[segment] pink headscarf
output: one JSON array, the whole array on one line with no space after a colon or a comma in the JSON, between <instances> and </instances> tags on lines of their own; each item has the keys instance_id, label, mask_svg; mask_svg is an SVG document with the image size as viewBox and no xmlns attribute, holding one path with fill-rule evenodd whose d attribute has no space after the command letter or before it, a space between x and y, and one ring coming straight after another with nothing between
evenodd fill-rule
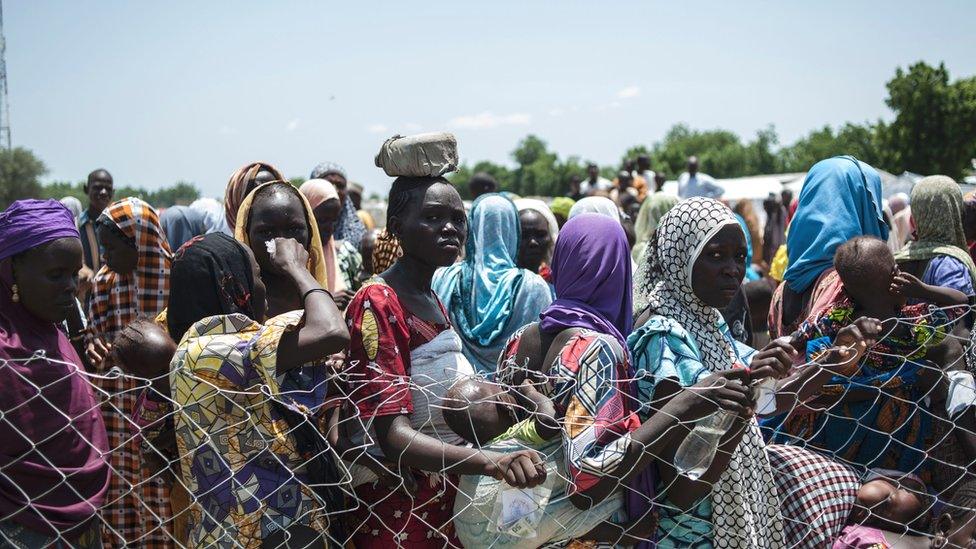
<instances>
[{"instance_id":1,"label":"pink headscarf","mask_svg":"<svg viewBox=\"0 0 976 549\"><path fill-rule=\"evenodd\" d=\"M305 197L313 210L323 203L331 199L339 200L339 195L333 184L323 179L312 179L303 183L299 189ZM322 243L323 247L329 290L333 293L345 290L346 286L338 271L338 262L334 240L331 234L328 241Z\"/></svg>"}]
</instances>

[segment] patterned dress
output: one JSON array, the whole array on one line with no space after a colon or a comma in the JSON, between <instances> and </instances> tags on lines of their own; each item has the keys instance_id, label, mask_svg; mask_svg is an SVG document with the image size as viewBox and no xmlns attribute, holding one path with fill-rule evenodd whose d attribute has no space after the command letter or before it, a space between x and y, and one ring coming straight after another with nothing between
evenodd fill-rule
<instances>
[{"instance_id":1,"label":"patterned dress","mask_svg":"<svg viewBox=\"0 0 976 549\"><path fill-rule=\"evenodd\" d=\"M885 396L856 401L843 399L826 413L799 408L790 413L765 422L764 427L773 430L773 441L785 444L804 444L848 463L869 468L883 468L919 474L927 484L931 479L931 469L925 458L930 436L932 416L927 410L920 413L925 395L916 385L924 369L936 367L925 359L929 349L942 342L958 317L968 311L968 307L936 308L925 303L904 306L898 313L899 328L871 348L859 364L853 364L832 377L822 391L823 395L841 396L852 390L884 387ZM855 321L853 302L845 294L835 305L801 325L794 338L807 346L808 358L829 347L839 331Z\"/></svg>"},{"instance_id":2,"label":"patterned dress","mask_svg":"<svg viewBox=\"0 0 976 549\"><path fill-rule=\"evenodd\" d=\"M282 528L301 523L323 533L329 529L325 506L305 483L305 461L298 452L288 424L269 401L268 394L276 397L288 391L276 375L277 349L281 336L298 326L302 317L301 310L271 318L264 326L239 314L205 318L192 326L178 348L170 375L174 401L178 404L175 425L183 481L196 501L190 511L190 547L211 546L257 548L263 539ZM302 372L316 367L306 365Z\"/></svg>"},{"instance_id":3,"label":"patterned dress","mask_svg":"<svg viewBox=\"0 0 976 549\"><path fill-rule=\"evenodd\" d=\"M451 325L444 323L432 323L415 316L400 303L394 290L378 277L366 282L348 306L346 314L351 340L346 372L349 377L348 391L363 421L377 417L410 414L414 411L410 391L411 351L431 341ZM453 511L457 482L456 476L429 474L414 470L419 492L412 498L399 491L393 491L381 483L367 483L354 487L360 504L353 514L353 545L359 549L397 547L461 547L454 532ZM441 304L441 311L447 319L447 313Z\"/></svg>"},{"instance_id":4,"label":"patterned dress","mask_svg":"<svg viewBox=\"0 0 976 549\"><path fill-rule=\"evenodd\" d=\"M361 280L360 276L363 262L361 254L353 244L345 240L335 240L337 265L341 277L347 289L354 291L358 290Z\"/></svg>"},{"instance_id":5,"label":"patterned dress","mask_svg":"<svg viewBox=\"0 0 976 549\"><path fill-rule=\"evenodd\" d=\"M547 380L539 386L539 391L551 399L563 427L562 443L569 480L566 495L584 492L595 485L606 476L621 476L627 472L618 469L631 443L630 433L639 427L640 423L632 405L627 382L628 360L619 343L613 337L587 330L581 330L566 342L553 362L543 373ZM500 358L499 383L512 383L517 371L515 360L525 327L513 334Z\"/></svg>"}]
</instances>

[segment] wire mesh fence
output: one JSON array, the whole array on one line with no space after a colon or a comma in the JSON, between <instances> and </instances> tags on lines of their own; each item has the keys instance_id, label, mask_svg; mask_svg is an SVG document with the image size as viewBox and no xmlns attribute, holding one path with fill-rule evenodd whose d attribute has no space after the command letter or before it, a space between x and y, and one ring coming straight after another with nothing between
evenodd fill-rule
<instances>
[{"instance_id":1,"label":"wire mesh fence","mask_svg":"<svg viewBox=\"0 0 976 549\"><path fill-rule=\"evenodd\" d=\"M888 541L930 539L938 546L976 518L973 462L976 432L973 341L955 331L935 346L933 331L919 332L920 319L890 319L880 340L911 329L918 347L895 355L879 345L869 351L888 367L869 384L861 381L866 359L829 350L795 362L794 371L826 367L834 377L811 398L802 398L803 387L753 388L757 404L724 429L706 429L720 411L693 418L670 417L663 403L643 396L633 386L661 381L644 370L616 380L581 378L577 372L556 367L526 373L513 360L502 364L495 380L477 379L477 390L460 391L457 384L429 383L417 375L400 381L414 396L413 431L459 446L474 447L492 459L531 449L546 479L536 487L516 489L496 475L458 475L451 471L411 467L376 435L391 428L376 417L362 417L355 400L375 397L358 391L360 370L333 359L270 378L251 371L260 365L242 356L233 372L191 368L177 355L172 372L151 378L132 375L122 364L99 376L37 353L31 359L0 361L0 368L20 380L0 411L0 428L9 436L0 466L0 486L6 500L0 514L0 547L318 547L402 545L509 547L632 545L751 547L831 547L839 538L854 542L880 530ZM616 431L563 405L567 391L578 400L602 398L616 388L641 423L663 421L658 440L639 444L626 430ZM66 384L88 391L95 405L83 410L64 410L52 396ZM65 467L59 451L65 441L96 456L97 471ZM682 466L676 455L689 437L702 437L697 466ZM79 416L100 415L109 435L103 440L77 427ZM760 416L763 399L790 401L787 412ZM46 508L74 501L74 521L60 520ZM616 479L599 495L580 479ZM485 438L496 420L506 427L503 434ZM36 369L64 372L59 376L24 375ZM704 491L693 482L700 472ZM709 473L712 462L725 465ZM38 430L44 422L57 428Z\"/></svg>"}]
</instances>

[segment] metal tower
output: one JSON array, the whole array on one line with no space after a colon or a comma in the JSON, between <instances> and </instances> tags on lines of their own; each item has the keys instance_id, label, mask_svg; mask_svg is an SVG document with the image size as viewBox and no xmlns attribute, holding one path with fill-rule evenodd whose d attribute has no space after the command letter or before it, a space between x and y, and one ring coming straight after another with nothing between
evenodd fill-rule
<instances>
[{"instance_id":1,"label":"metal tower","mask_svg":"<svg viewBox=\"0 0 976 549\"><path fill-rule=\"evenodd\" d=\"M12 148L9 118L7 75L5 57L5 38L3 34L2 0L0 0L0 147L8 150Z\"/></svg>"}]
</instances>

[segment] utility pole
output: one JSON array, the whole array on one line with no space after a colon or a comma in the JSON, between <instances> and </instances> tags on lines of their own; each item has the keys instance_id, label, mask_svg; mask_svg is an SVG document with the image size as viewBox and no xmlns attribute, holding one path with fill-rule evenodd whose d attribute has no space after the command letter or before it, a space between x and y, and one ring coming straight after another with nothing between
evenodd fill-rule
<instances>
[{"instance_id":1,"label":"utility pole","mask_svg":"<svg viewBox=\"0 0 976 549\"><path fill-rule=\"evenodd\" d=\"M10 150L12 146L9 116L7 75L5 59L5 38L3 32L2 0L0 0L0 147Z\"/></svg>"}]
</instances>

